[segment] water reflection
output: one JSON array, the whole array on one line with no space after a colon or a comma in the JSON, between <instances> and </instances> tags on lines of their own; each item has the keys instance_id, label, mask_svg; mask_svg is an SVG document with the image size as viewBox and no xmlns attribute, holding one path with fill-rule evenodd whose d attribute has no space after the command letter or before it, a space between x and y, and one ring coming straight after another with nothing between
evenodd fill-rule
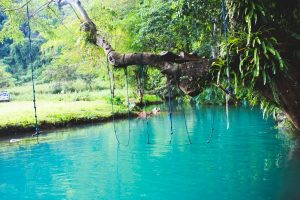
<instances>
[{"instance_id":1,"label":"water reflection","mask_svg":"<svg viewBox=\"0 0 300 200\"><path fill-rule=\"evenodd\" d=\"M280 183L280 190L278 191L280 199L285 199L296 200L300 199L300 192L299 188L300 180L300 175L299 171L300 167L300 139L298 136L296 139L295 137L295 142L290 150L288 154L288 158L284 164L283 166L281 178Z\"/></svg>"},{"instance_id":2,"label":"water reflection","mask_svg":"<svg viewBox=\"0 0 300 200\"><path fill-rule=\"evenodd\" d=\"M54 132L42 138L40 145L32 145L8 146L4 151L0 151L0 196L2 200L9 199L176 199L264 199L296 199L299 195L297 188L300 178L299 168L300 141L295 143L275 130L273 122L269 120L263 120L258 109L236 108L230 108L230 118L231 128L226 131L225 107L218 107L206 106L195 108L185 107L187 123L193 145L189 145L185 129L181 108L173 104L174 134L172 144L169 144L170 134L167 112L151 118L149 124L150 144L147 144L147 136L143 120L136 119L132 120L132 132L130 145L126 147L128 136L127 121L118 121L117 127L121 145L117 145L111 122L106 124ZM206 141L210 136L212 126L215 130L209 145ZM214 117L216 123L211 123Z\"/></svg>"}]
</instances>

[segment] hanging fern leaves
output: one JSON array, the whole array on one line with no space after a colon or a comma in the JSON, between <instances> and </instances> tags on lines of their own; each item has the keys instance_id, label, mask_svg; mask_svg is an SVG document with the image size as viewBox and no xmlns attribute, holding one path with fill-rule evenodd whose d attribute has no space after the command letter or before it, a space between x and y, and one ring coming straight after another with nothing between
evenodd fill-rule
<instances>
[{"instance_id":1,"label":"hanging fern leaves","mask_svg":"<svg viewBox=\"0 0 300 200\"><path fill-rule=\"evenodd\" d=\"M265 115L278 111L274 107L280 107L278 93L273 83L274 81L274 76L279 73L287 73L288 68L287 64L282 55L280 45L281 45L276 37L273 33L274 29L268 27L268 25L263 25L263 23L271 20L270 16L265 14L270 11L270 7L265 2L250 0L243 1L228 1L227 5L229 9L229 14L231 25L228 42L229 48L231 70L230 75L234 77L231 81L235 88L236 95L246 97L253 105L260 102ZM225 41L221 45L221 59L216 60L213 64L213 71L216 70L218 75L216 81L226 86L226 63L224 62L225 58ZM260 94L255 91L256 85L263 85L271 89L274 101L262 98ZM247 86L247 88L240 89L242 86Z\"/></svg>"}]
</instances>

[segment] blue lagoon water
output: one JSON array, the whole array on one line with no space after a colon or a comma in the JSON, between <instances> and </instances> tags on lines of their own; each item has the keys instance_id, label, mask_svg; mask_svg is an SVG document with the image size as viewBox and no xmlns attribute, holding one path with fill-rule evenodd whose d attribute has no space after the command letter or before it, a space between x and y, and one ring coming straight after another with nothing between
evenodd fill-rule
<instances>
[{"instance_id":1,"label":"blue lagoon water","mask_svg":"<svg viewBox=\"0 0 300 200\"><path fill-rule=\"evenodd\" d=\"M167 112L163 112L159 115L152 117L149 124L150 144L147 144L147 137L146 124L143 120L135 119L131 120L131 126L132 130L130 144L126 146L128 138L128 124L126 120L116 122L121 145L118 146L114 135L112 123L103 124L70 129L60 130L41 136L39 145L33 141L16 144L12 144L7 141L2 141L0 151L0 200L29 199L47 199L51 200L72 199L107 199L111 200L126 199L174 200L191 199L218 200L224 199L237 200L300 199L300 149L297 140L292 140L274 128L274 121L262 119L261 113L258 109L242 108L230 108L230 129L226 131L225 107L207 107L194 108L186 107L186 119L192 142L189 146L185 129L183 116L179 107L173 114L174 132L172 143L169 144L170 132ZM213 126L214 132L210 132Z\"/></svg>"}]
</instances>

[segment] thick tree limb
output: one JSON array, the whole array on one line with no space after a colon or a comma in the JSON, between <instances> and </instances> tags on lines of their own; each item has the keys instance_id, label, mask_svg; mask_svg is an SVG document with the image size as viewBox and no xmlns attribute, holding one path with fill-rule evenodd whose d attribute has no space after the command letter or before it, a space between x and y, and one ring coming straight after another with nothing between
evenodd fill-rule
<instances>
[{"instance_id":1,"label":"thick tree limb","mask_svg":"<svg viewBox=\"0 0 300 200\"><path fill-rule=\"evenodd\" d=\"M178 55L168 51L163 52L159 54L148 53L144 52L140 53L131 53L123 54L114 50L110 44L99 33L96 26L91 19L86 11L81 4L80 0L52 0L59 4L60 6L70 4L76 14L78 13L81 22L81 29L86 35L87 40L103 49L110 63L116 67L126 67L132 65L150 65L158 69L167 76L169 83L178 85L180 89L190 96L194 96L200 93L205 86L207 82L211 82L210 68L211 62L209 59L200 57L182 52ZM300 107L299 92L299 83L300 75L298 67L298 59L294 59L293 55L291 56L288 48L284 48L286 53L285 58L290 61L290 65L294 67L289 68L289 76L282 74L277 75L274 79L274 83L278 91L277 93L279 100L278 105L282 108L298 130L300 129L300 118L299 111ZM256 85L255 89L271 101L276 102L276 98L274 96L270 87ZM279 35L278 37L282 39L282 44L297 44L299 41L294 42L286 41L286 35ZM36 11L39 12L45 7L44 5Z\"/></svg>"},{"instance_id":2,"label":"thick tree limb","mask_svg":"<svg viewBox=\"0 0 300 200\"><path fill-rule=\"evenodd\" d=\"M116 67L126 67L132 65L150 65L158 69L167 76L170 84L178 84L179 88L187 94L193 96L199 94L202 90L206 82L210 77L209 73L211 61L206 58L201 58L194 55L182 52L178 55L168 51L161 52L160 54L156 54L144 52L140 53L131 53L123 54L115 51L106 39L98 33L97 28L81 4L80 0L57 0L62 5L69 4L77 10L81 17L81 30L84 31L88 40L103 49L110 63Z\"/></svg>"},{"instance_id":3,"label":"thick tree limb","mask_svg":"<svg viewBox=\"0 0 300 200\"><path fill-rule=\"evenodd\" d=\"M152 65L158 69L167 76L169 83L178 84L179 88L187 94L193 96L199 94L202 90L206 83L211 81L210 71L211 61L206 58L200 58L196 56L182 52L178 55L167 51L159 54L147 53L138 53L122 54L114 50L110 44L97 32L97 28L81 4L80 0L56 0L61 4L70 4L77 10L81 17L82 29L85 33L88 40L103 49L110 63L116 67L125 67L131 65ZM299 110L300 106L299 99L299 89L298 82L293 80L299 80L300 74L299 76L298 62L294 63L290 61L296 59L288 59L296 68L289 69L291 73L292 78L282 74L274 78L276 86L278 90L279 102L280 106L286 113L298 130L300 129L300 119ZM266 97L276 102L276 98L272 95L270 88L263 87L263 89L259 87L255 88L262 93ZM287 42L283 42L284 45Z\"/></svg>"}]
</instances>

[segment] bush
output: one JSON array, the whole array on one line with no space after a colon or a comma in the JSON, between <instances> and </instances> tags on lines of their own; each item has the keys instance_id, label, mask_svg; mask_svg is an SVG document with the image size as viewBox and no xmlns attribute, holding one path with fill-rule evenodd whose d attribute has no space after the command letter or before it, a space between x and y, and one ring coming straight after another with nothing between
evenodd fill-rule
<instances>
[{"instance_id":1,"label":"bush","mask_svg":"<svg viewBox=\"0 0 300 200\"><path fill-rule=\"evenodd\" d=\"M197 96L194 99L197 104L213 104L222 105L224 102L225 101L224 96L224 92L220 89L215 86L211 86L207 88L206 88Z\"/></svg>"},{"instance_id":2,"label":"bush","mask_svg":"<svg viewBox=\"0 0 300 200\"><path fill-rule=\"evenodd\" d=\"M150 103L162 102L162 99L159 97L155 95L147 95L149 94L145 95L143 99L145 101L143 102Z\"/></svg>"},{"instance_id":3,"label":"bush","mask_svg":"<svg viewBox=\"0 0 300 200\"><path fill-rule=\"evenodd\" d=\"M77 79L76 81L66 83L64 89L66 90L64 91L71 92L77 92L84 91L88 90L88 89L87 85L85 81L81 79Z\"/></svg>"},{"instance_id":4,"label":"bush","mask_svg":"<svg viewBox=\"0 0 300 200\"><path fill-rule=\"evenodd\" d=\"M110 97L106 97L106 101L109 103L111 103L113 101L113 104L116 105L122 105L124 101L122 99L120 96L115 96L112 100L111 102L111 98Z\"/></svg>"},{"instance_id":5,"label":"bush","mask_svg":"<svg viewBox=\"0 0 300 200\"><path fill-rule=\"evenodd\" d=\"M75 96L73 100L76 101L91 101L92 100L89 94L90 93L82 93L75 95Z\"/></svg>"},{"instance_id":6,"label":"bush","mask_svg":"<svg viewBox=\"0 0 300 200\"><path fill-rule=\"evenodd\" d=\"M42 74L44 81L48 82L52 81L56 81L60 82L62 81L66 82L70 81L75 80L77 79L78 75L76 72L77 68L75 65L61 65L57 66L53 65L55 66L50 66L45 69Z\"/></svg>"},{"instance_id":7,"label":"bush","mask_svg":"<svg viewBox=\"0 0 300 200\"><path fill-rule=\"evenodd\" d=\"M99 78L97 78L93 80L91 85L91 89L94 90L98 90L109 89L110 85L109 84L109 80L102 80Z\"/></svg>"},{"instance_id":8,"label":"bush","mask_svg":"<svg viewBox=\"0 0 300 200\"><path fill-rule=\"evenodd\" d=\"M77 92L86 91L87 90L87 86L85 82L83 80L79 79L75 81L59 82L55 82L52 87L51 93L53 94L66 93L73 92Z\"/></svg>"},{"instance_id":9,"label":"bush","mask_svg":"<svg viewBox=\"0 0 300 200\"><path fill-rule=\"evenodd\" d=\"M58 94L62 92L63 91L61 83L55 83L52 88L51 93L54 94Z\"/></svg>"},{"instance_id":10,"label":"bush","mask_svg":"<svg viewBox=\"0 0 300 200\"><path fill-rule=\"evenodd\" d=\"M9 87L14 85L14 79L13 79L11 74L5 71L4 68L0 67L0 88Z\"/></svg>"}]
</instances>

